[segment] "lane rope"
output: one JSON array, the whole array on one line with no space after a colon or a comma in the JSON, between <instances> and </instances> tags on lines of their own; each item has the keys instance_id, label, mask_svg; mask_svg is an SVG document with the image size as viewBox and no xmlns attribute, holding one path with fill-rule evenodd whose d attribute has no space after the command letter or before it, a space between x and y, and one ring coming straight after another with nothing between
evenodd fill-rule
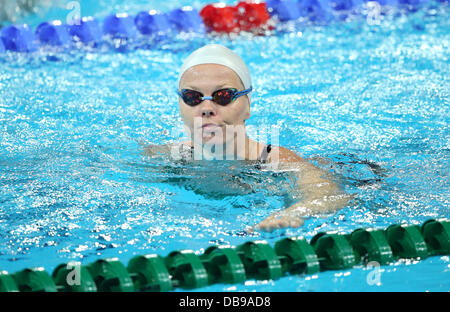
<instances>
[{"instance_id":1,"label":"lane rope","mask_svg":"<svg viewBox=\"0 0 450 312\"><path fill-rule=\"evenodd\" d=\"M438 255L450 255L450 221L445 219L429 219L421 225L394 224L385 229L357 229L349 234L319 232L308 242L302 237L283 238L271 246L265 241L249 241L237 246L211 246L199 255L190 250L173 251L165 257L155 254L139 255L132 258L126 267L116 258L101 259L83 266L80 262L71 262L58 265L50 275L42 267L25 269L12 274L5 271L0 271L0 292L122 292L145 291L160 292L171 291L176 288L194 289L216 284L241 284L248 280L275 280L287 275L308 275L330 270L344 270L373 261L377 262L381 265L387 265L401 259L414 259L419 260Z\"/></svg>"},{"instance_id":2,"label":"lane rope","mask_svg":"<svg viewBox=\"0 0 450 312\"><path fill-rule=\"evenodd\" d=\"M140 12L135 16L124 13L117 13L108 15L102 20L92 17L84 17L70 20L64 23L60 20L47 21L38 25L34 31L28 24L4 26L0 31L0 55L8 51L29 53L41 50L55 52L86 48L98 48L106 45L121 52L140 47L150 48L181 33L192 33L203 37L208 33L232 33L249 32L259 35L265 35L269 31L290 22L310 23L324 25L334 21L344 21L353 16L364 16L372 18L380 17L394 8L399 8L405 11L414 11L426 4L430 0L383 0L381 5L379 2L362 0L269 0L265 1L242 1L234 5L226 5L222 3L209 4L198 10L189 6L175 9L168 12L161 12L154 10Z\"/></svg>"}]
</instances>

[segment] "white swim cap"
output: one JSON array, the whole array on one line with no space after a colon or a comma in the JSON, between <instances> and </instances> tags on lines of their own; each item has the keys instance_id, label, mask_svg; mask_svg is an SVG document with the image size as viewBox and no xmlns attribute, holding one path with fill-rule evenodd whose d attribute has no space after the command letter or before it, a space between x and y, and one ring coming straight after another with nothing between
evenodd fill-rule
<instances>
[{"instance_id":1,"label":"white swim cap","mask_svg":"<svg viewBox=\"0 0 450 312\"><path fill-rule=\"evenodd\" d=\"M246 89L250 88L251 84L251 80L250 71L241 57L231 50L224 46L217 44L208 44L191 53L184 62L181 67L178 78L178 86L179 86L181 78L185 71L194 66L202 64L217 64L226 66L233 70L238 75ZM248 96L250 100L250 92Z\"/></svg>"}]
</instances>

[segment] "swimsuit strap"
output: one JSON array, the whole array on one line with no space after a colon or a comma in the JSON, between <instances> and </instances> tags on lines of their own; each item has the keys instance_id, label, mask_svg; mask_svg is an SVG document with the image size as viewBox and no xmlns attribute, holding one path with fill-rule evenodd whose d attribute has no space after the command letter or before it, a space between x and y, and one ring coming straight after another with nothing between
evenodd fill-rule
<instances>
[{"instance_id":1,"label":"swimsuit strap","mask_svg":"<svg viewBox=\"0 0 450 312\"><path fill-rule=\"evenodd\" d=\"M270 154L271 148L271 144L267 144L261 155L260 160L263 163L265 163L267 159L269 152Z\"/></svg>"}]
</instances>

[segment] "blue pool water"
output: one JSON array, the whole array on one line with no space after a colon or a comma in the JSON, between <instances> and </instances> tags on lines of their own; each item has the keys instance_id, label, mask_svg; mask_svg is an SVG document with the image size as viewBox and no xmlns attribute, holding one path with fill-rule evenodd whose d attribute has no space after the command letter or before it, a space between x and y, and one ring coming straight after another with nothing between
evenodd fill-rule
<instances>
[{"instance_id":1,"label":"blue pool water","mask_svg":"<svg viewBox=\"0 0 450 312\"><path fill-rule=\"evenodd\" d=\"M14 272L28 267L43 266L49 273L60 263L75 259L86 264L101 258L118 257L124 264L135 255L154 253L164 256L175 250L188 249L200 252L214 244L238 245L250 240L266 239L271 245L283 237L302 236L308 239L320 231L350 232L361 227L386 227L395 223L420 224L431 218L449 218L449 75L449 10L447 4L430 4L427 8L380 17L379 24L368 23L364 17L327 26L296 26L288 31L259 36L240 35L235 38L203 36L193 38L177 37L150 49L142 48L121 53L111 50L77 51L53 54L43 51L30 55L6 54L0 60L0 269ZM252 97L251 117L247 123L250 137L266 142L263 128L276 127L279 132L279 144L295 151L333 175L347 192L357 194L354 203L332 215L309 217L302 228L245 234L243 230L292 202L292 180L290 175L256 171L250 164L239 164L234 170L229 163L180 164L166 159L152 159L142 154L142 144L159 144L180 139L181 120L174 91L178 69L185 57L196 48L211 42L222 43L239 53L249 65L256 90ZM402 261L380 268L377 283L370 282L375 268L360 266L350 270L325 272L309 276L288 276L275 281L249 281L242 285L213 285L200 290L222 291L450 291L450 260L447 255L418 261ZM82 14L100 17L123 10L133 14L143 9L171 10L185 3L168 1L148 7L147 2L82 2ZM24 17L23 21L31 24L57 17L64 18L63 11L51 10L43 14ZM199 1L193 4L199 9L208 1Z\"/></svg>"}]
</instances>

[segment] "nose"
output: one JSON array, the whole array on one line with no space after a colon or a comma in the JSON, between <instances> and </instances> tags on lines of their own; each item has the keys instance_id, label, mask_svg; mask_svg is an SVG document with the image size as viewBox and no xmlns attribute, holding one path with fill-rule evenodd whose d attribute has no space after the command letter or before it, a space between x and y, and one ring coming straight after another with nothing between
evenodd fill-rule
<instances>
[{"instance_id":1,"label":"nose","mask_svg":"<svg viewBox=\"0 0 450 312\"><path fill-rule=\"evenodd\" d=\"M204 100L202 104L201 111L202 117L203 117L207 118L215 116L216 114L215 110L214 105L211 100Z\"/></svg>"}]
</instances>

